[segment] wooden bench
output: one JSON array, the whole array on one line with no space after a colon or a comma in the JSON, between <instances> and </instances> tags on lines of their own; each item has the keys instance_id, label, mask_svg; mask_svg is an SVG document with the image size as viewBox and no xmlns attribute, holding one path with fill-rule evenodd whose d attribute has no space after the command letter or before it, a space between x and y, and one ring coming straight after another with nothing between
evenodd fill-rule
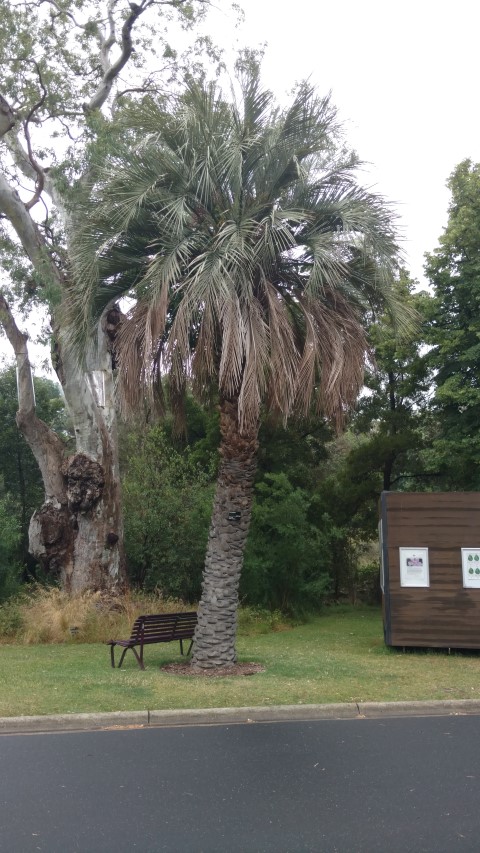
<instances>
[{"instance_id":1,"label":"wooden bench","mask_svg":"<svg viewBox=\"0 0 480 853\"><path fill-rule=\"evenodd\" d=\"M141 615L134 622L130 638L126 640L111 640L107 642L111 649L111 665L115 668L114 653L114 648L117 644L124 649L117 668L120 668L128 649L132 649L140 668L144 671L143 655L144 645L163 643L179 640L181 653L183 656L183 640L187 639L191 640L187 655L190 654L193 643L193 638L197 620L197 612L184 612L180 613L151 615ZM140 655L137 651L136 646L140 646Z\"/></svg>"}]
</instances>

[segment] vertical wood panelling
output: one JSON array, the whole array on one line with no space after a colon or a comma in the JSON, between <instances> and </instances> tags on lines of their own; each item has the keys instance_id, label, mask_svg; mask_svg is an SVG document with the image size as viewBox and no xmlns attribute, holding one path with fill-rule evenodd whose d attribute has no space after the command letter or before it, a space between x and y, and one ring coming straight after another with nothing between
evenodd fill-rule
<instances>
[{"instance_id":1,"label":"vertical wood panelling","mask_svg":"<svg viewBox=\"0 0 480 853\"><path fill-rule=\"evenodd\" d=\"M462 648L480 648L480 589L463 589L461 547L480 547L480 493L406 493L384 492L381 497L380 508L384 522L385 587L383 606L386 644L397 646L416 646ZM430 588L412 588L400 587L399 547L429 548Z\"/></svg>"}]
</instances>

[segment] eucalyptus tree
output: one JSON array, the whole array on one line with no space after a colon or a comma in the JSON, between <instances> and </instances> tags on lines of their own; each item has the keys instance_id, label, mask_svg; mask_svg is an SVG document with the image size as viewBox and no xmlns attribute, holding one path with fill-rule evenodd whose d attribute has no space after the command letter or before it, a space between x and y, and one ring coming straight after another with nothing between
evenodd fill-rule
<instances>
[{"instance_id":1,"label":"eucalyptus tree","mask_svg":"<svg viewBox=\"0 0 480 853\"><path fill-rule=\"evenodd\" d=\"M118 333L116 348L121 399L126 410L138 411L149 400L162 399L164 385L177 412L189 384L199 399L217 394L221 429L220 464L206 556L193 663L202 668L224 666L234 663L238 587L251 513L261 406L277 411L282 418L310 413L313 401L317 412L340 426L361 384L367 343L362 318L369 306L395 304L390 282L395 252L392 214L381 198L357 185L357 159L343 152L336 114L328 98L320 98L309 85L300 85L289 107L280 111L271 94L260 86L258 67L248 62L241 65L234 96L226 99L218 86L189 82L185 93L166 109L146 103L137 130L146 138L135 147L118 152L93 188L89 207L95 213L84 229L77 250L78 289L72 295L72 311L76 319L71 329L78 347L111 299L128 292L136 300Z\"/></svg>"},{"instance_id":2,"label":"eucalyptus tree","mask_svg":"<svg viewBox=\"0 0 480 853\"><path fill-rule=\"evenodd\" d=\"M113 302L107 306L93 334L97 345L90 348L83 370L79 370L61 335L61 310L70 281L71 265L69 254L72 235L72 213L95 162L113 142L112 116L130 99L157 88L171 77L176 56L168 42L168 20L176 20L192 27L208 0L138 0L137 4L121 0L0 0L0 261L2 272L0 295L0 323L14 351L17 364L19 403L17 425L31 448L42 473L45 496L43 506L33 515L30 527L30 549L46 570L58 576L66 589L120 586L125 577L111 350L119 313ZM40 419L36 411L24 313L42 304L48 308L53 367L61 384L75 431L76 452L67 457L62 439Z\"/></svg>"}]
</instances>

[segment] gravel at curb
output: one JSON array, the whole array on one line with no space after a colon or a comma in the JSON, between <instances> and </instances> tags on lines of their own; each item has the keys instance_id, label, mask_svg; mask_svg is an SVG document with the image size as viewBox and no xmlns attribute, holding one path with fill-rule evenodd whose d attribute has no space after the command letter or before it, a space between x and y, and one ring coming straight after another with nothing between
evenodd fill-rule
<instances>
[{"instance_id":1,"label":"gravel at curb","mask_svg":"<svg viewBox=\"0 0 480 853\"><path fill-rule=\"evenodd\" d=\"M38 733L53 732L157 727L203 725L219 725L260 722L291 721L303 721L327 719L354 719L413 716L480 715L480 700L444 700L438 701L341 703L341 704L273 706L256 707L171 710L73 714L64 714L45 716L21 716L0 718L0 734Z\"/></svg>"}]
</instances>

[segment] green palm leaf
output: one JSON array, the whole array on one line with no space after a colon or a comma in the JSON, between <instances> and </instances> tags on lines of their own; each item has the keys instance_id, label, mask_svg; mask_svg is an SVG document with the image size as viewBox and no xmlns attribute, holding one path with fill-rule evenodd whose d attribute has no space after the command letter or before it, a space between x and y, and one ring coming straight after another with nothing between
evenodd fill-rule
<instances>
[{"instance_id":1,"label":"green palm leaf","mask_svg":"<svg viewBox=\"0 0 480 853\"><path fill-rule=\"evenodd\" d=\"M397 255L392 211L382 198L357 184L358 159L343 153L337 116L329 98L319 98L309 84L300 85L289 107L281 112L270 93L262 89L256 68L246 68L240 78L240 94L227 100L217 85L189 82L183 95L168 104L149 105L136 130L149 132L135 149L119 151L90 190L94 207L75 241L77 283L71 299L71 343L80 350L106 305L126 293L139 300L125 321L118 338L119 385L125 406L138 406L142 383L151 389L169 371L171 391L180 395L188 376L199 394L216 385L223 395L238 398L241 423L247 426L256 420L263 401L286 417L296 408L306 413L314 397L322 412L340 422L359 389L366 349L363 321L365 314L386 305L405 323L409 318L396 303L391 286Z\"/></svg>"}]
</instances>

